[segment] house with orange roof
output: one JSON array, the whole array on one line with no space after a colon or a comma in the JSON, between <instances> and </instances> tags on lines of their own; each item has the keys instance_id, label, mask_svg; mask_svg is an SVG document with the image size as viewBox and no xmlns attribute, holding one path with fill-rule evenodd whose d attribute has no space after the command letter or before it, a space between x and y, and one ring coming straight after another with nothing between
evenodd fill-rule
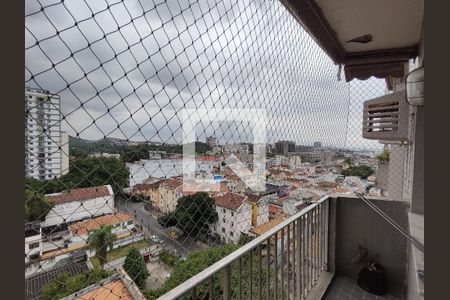
<instances>
[{"instance_id":1,"label":"house with orange roof","mask_svg":"<svg viewBox=\"0 0 450 300\"><path fill-rule=\"evenodd\" d=\"M74 222L93 217L114 213L114 194L110 184L101 186L73 189L62 192L44 195L44 199L53 205L51 209L47 214L44 221L40 224L42 228L52 228L60 225Z\"/></svg>"},{"instance_id":2,"label":"house with orange roof","mask_svg":"<svg viewBox=\"0 0 450 300\"><path fill-rule=\"evenodd\" d=\"M216 223L211 226L211 230L219 235L224 242L229 243L238 243L242 233L248 233L251 227L252 212L252 208L247 202L247 196L229 192L227 193L218 195L214 197L216 205L216 211L218 215L218 219Z\"/></svg>"},{"instance_id":3,"label":"house with orange roof","mask_svg":"<svg viewBox=\"0 0 450 300\"><path fill-rule=\"evenodd\" d=\"M72 247L76 245L86 245L89 234L93 231L99 228L104 225L111 225L113 228L112 233L116 235L116 243L122 239L131 235L135 227L131 213L124 213L120 213L110 214L101 216L86 220L77 222L70 225L68 227L70 234L70 242L69 247Z\"/></svg>"},{"instance_id":4,"label":"house with orange roof","mask_svg":"<svg viewBox=\"0 0 450 300\"><path fill-rule=\"evenodd\" d=\"M89 299L94 300L133 300L144 299L146 298L139 288L122 267L119 267L116 274L110 277L93 284L66 297L62 298L62 300L85 300Z\"/></svg>"}]
</instances>

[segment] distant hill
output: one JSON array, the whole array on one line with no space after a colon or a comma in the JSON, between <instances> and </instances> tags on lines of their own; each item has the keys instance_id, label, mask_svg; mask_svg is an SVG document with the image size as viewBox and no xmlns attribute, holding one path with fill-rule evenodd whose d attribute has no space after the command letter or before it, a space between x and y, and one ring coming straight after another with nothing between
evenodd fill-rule
<instances>
[{"instance_id":1,"label":"distant hill","mask_svg":"<svg viewBox=\"0 0 450 300\"><path fill-rule=\"evenodd\" d=\"M138 143L137 145L133 142L129 142L125 140L114 138L108 138L95 141L87 140L70 136L69 137L69 143L70 155L75 157L86 156L95 153L117 153L121 155L124 161L131 162L143 159L148 159L149 155L148 151L164 151L169 154L176 153L181 154L183 151L183 145L157 144L152 142L146 143ZM212 149L205 143L197 141L195 144L197 154L203 154Z\"/></svg>"}]
</instances>

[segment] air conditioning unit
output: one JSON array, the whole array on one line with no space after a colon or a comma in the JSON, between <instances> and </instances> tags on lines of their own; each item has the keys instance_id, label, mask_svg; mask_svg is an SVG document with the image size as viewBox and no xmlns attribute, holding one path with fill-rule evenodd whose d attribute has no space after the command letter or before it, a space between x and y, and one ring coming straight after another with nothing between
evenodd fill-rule
<instances>
[{"instance_id":1,"label":"air conditioning unit","mask_svg":"<svg viewBox=\"0 0 450 300\"><path fill-rule=\"evenodd\" d=\"M363 128L363 138L367 139L387 141L393 141L408 142L408 126L409 106L406 100L405 90L388 94L384 96L369 100L364 102L363 121L362 130Z\"/></svg>"}]
</instances>

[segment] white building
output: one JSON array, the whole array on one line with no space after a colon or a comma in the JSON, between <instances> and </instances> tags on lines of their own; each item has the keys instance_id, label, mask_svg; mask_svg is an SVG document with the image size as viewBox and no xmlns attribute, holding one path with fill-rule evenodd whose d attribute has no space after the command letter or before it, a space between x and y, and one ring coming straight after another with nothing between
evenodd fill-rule
<instances>
[{"instance_id":1,"label":"white building","mask_svg":"<svg viewBox=\"0 0 450 300\"><path fill-rule=\"evenodd\" d=\"M45 218L41 225L44 228L63 224L103 215L114 213L114 202L113 191L110 185L105 185L103 186L75 189L58 193L45 195L45 200L53 204L54 205Z\"/></svg>"},{"instance_id":2,"label":"white building","mask_svg":"<svg viewBox=\"0 0 450 300\"><path fill-rule=\"evenodd\" d=\"M60 151L61 141L61 126L60 99L59 95L53 95L46 91L25 88L25 176L41 180L53 179L60 176L62 172L61 149Z\"/></svg>"},{"instance_id":3,"label":"white building","mask_svg":"<svg viewBox=\"0 0 450 300\"><path fill-rule=\"evenodd\" d=\"M61 175L66 175L69 171L69 137L67 133L68 132L63 131L62 133L61 131L61 152L60 150L61 156Z\"/></svg>"},{"instance_id":4,"label":"white building","mask_svg":"<svg viewBox=\"0 0 450 300\"><path fill-rule=\"evenodd\" d=\"M27 263L31 260L35 260L39 258L42 254L43 249L42 236L42 231L40 226L36 224L30 223L25 225L25 263Z\"/></svg>"},{"instance_id":5,"label":"white building","mask_svg":"<svg viewBox=\"0 0 450 300\"><path fill-rule=\"evenodd\" d=\"M108 153L92 153L94 154L90 154L89 157L97 158L101 157L108 158L113 158L120 159L120 154Z\"/></svg>"},{"instance_id":6,"label":"white building","mask_svg":"<svg viewBox=\"0 0 450 300\"><path fill-rule=\"evenodd\" d=\"M269 221L269 201L277 201L277 195L275 194L262 195L254 194L247 194L248 197L247 202L251 205L252 209L252 226L256 227Z\"/></svg>"},{"instance_id":7,"label":"white building","mask_svg":"<svg viewBox=\"0 0 450 300\"><path fill-rule=\"evenodd\" d=\"M283 213L290 215L293 215L297 213L305 207L306 205L305 201L301 200L293 199L288 199L284 201L283 200L283 205L282 209Z\"/></svg>"},{"instance_id":8,"label":"white building","mask_svg":"<svg viewBox=\"0 0 450 300\"><path fill-rule=\"evenodd\" d=\"M238 243L242 233L248 233L251 228L252 218L252 206L246 202L247 198L246 196L233 193L226 193L215 197L216 207L216 211L218 215L218 220L210 229L220 235L222 240L227 243Z\"/></svg>"},{"instance_id":9,"label":"white building","mask_svg":"<svg viewBox=\"0 0 450 300\"><path fill-rule=\"evenodd\" d=\"M135 226L132 219L132 215L128 213L117 213L115 214L109 214L78 222L72 224L68 227L70 234L70 246L82 246L86 245L90 232L99 228L103 225L113 225L112 233L116 235L117 240L130 236Z\"/></svg>"}]
</instances>

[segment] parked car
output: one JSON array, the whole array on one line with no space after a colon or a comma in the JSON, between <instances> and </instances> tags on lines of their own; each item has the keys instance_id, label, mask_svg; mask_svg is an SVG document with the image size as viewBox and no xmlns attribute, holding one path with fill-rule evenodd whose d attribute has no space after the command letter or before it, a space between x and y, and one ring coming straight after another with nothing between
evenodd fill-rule
<instances>
[{"instance_id":1,"label":"parked car","mask_svg":"<svg viewBox=\"0 0 450 300\"><path fill-rule=\"evenodd\" d=\"M151 241L155 243L159 243L160 240L159 239L156 235L152 235L150 238Z\"/></svg>"}]
</instances>

